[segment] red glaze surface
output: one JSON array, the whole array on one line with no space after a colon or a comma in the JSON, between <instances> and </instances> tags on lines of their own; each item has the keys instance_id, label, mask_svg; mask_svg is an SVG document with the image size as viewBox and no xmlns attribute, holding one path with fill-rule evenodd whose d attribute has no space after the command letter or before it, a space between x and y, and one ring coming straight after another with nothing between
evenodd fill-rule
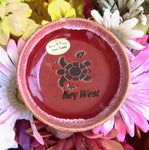
<instances>
[{"instance_id":1,"label":"red glaze surface","mask_svg":"<svg viewBox=\"0 0 149 150\"><path fill-rule=\"evenodd\" d=\"M82 131L90 129L103 123L114 115L124 103L127 93L129 85L130 76L128 60L122 46L115 36L107 30L96 23L85 19L72 19L61 19L46 25L33 34L27 42L20 56L17 71L17 80L20 93L25 103L32 113L39 119L45 123L58 129L70 131ZM50 41L59 38L66 38L70 43L70 48L66 53L58 55L52 55L46 52L46 46ZM83 75L83 77L79 77Z\"/></svg>"},{"instance_id":2,"label":"red glaze surface","mask_svg":"<svg viewBox=\"0 0 149 150\"><path fill-rule=\"evenodd\" d=\"M27 67L27 72L26 77L28 88L32 96L32 97L41 108L45 108L44 111L57 117L66 118L88 118L93 117L103 110L109 103L112 99L116 92L118 87L120 77L119 66L116 56L109 45L95 34L86 30L77 30L65 29L61 29L51 33L41 40L35 47L32 51L29 57ZM73 64L73 62L77 62L82 64L86 61L90 61L91 65L82 69L90 69L91 72L84 74L84 78L81 80L75 81L67 79L65 76L71 73L65 73L61 75L57 75L57 70L61 69L65 70L60 64L60 60L63 56L67 64ZM46 46L50 40L56 39L58 38L64 38L69 41L71 46L68 52L64 54L55 56L47 53L46 50ZM59 87L59 81L61 77L65 77L64 87ZM79 52L84 52L84 56L77 58L76 55ZM82 80L87 76L91 77L91 81L86 81ZM68 87L72 85L72 89ZM79 77L81 73L77 76ZM70 69L67 70L70 71Z\"/></svg>"}]
</instances>

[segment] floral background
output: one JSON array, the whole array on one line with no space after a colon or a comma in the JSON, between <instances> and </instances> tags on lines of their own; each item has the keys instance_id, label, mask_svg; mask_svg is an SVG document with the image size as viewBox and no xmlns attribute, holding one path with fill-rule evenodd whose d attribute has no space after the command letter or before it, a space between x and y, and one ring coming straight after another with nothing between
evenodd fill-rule
<instances>
[{"instance_id":1,"label":"floral background","mask_svg":"<svg viewBox=\"0 0 149 150\"><path fill-rule=\"evenodd\" d=\"M149 33L149 0L79 0L0 0L0 150L14 149L27 150L149 150L148 140L149 142L149 125L148 123L149 117L149 41L148 37ZM63 17L78 17L93 20L110 30L121 42L123 44L130 62L131 72L131 83L129 92L125 103L124 104L114 117L102 125L89 131L78 133L73 133L56 130L44 124L35 118L29 111L24 104L17 88L16 79L16 68L19 55L26 41L32 33L42 26L50 22Z\"/></svg>"}]
</instances>

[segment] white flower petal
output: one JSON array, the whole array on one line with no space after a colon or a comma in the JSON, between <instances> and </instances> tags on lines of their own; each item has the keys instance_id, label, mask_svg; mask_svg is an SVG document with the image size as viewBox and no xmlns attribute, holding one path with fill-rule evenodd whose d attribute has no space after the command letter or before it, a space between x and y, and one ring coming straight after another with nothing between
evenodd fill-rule
<instances>
[{"instance_id":1,"label":"white flower petal","mask_svg":"<svg viewBox=\"0 0 149 150\"><path fill-rule=\"evenodd\" d=\"M7 111L6 111L2 114L0 116L0 124L2 124L6 122L6 121L10 119L10 118L13 114L13 112L14 114L16 110L12 111L12 112L7 109Z\"/></svg>"},{"instance_id":2,"label":"white flower petal","mask_svg":"<svg viewBox=\"0 0 149 150\"><path fill-rule=\"evenodd\" d=\"M109 9L106 9L103 16L103 22L104 26L108 29L110 29L111 23L110 25L111 21L111 18L110 20L111 13Z\"/></svg>"},{"instance_id":3,"label":"white flower petal","mask_svg":"<svg viewBox=\"0 0 149 150\"><path fill-rule=\"evenodd\" d=\"M9 76L5 75L2 71L1 73L1 68L0 70L0 86L4 88L5 87L9 84ZM1 65L0 64L0 66L1 66ZM0 89L1 89L1 88L0 87Z\"/></svg>"},{"instance_id":4,"label":"white flower petal","mask_svg":"<svg viewBox=\"0 0 149 150\"><path fill-rule=\"evenodd\" d=\"M140 7L140 5L145 1L143 0L137 0L128 8L130 8L129 11L129 13L131 13L135 10L138 10L136 9Z\"/></svg>"},{"instance_id":5,"label":"white flower petal","mask_svg":"<svg viewBox=\"0 0 149 150\"><path fill-rule=\"evenodd\" d=\"M0 63L1 63L5 66L6 66L7 69L11 71L13 68L14 70L14 67L8 56L6 51L2 48L0 46Z\"/></svg>"},{"instance_id":6,"label":"white flower petal","mask_svg":"<svg viewBox=\"0 0 149 150\"><path fill-rule=\"evenodd\" d=\"M121 8L122 8L124 4L123 1L125 0L118 0L118 7Z\"/></svg>"},{"instance_id":7,"label":"white flower petal","mask_svg":"<svg viewBox=\"0 0 149 150\"><path fill-rule=\"evenodd\" d=\"M0 73L1 71L4 75L5 73L5 76L10 78L11 77L12 77L15 71L15 69L13 65L12 64L12 68L11 69L4 65L0 62Z\"/></svg>"},{"instance_id":8,"label":"white flower petal","mask_svg":"<svg viewBox=\"0 0 149 150\"><path fill-rule=\"evenodd\" d=\"M142 31L136 30L131 29L138 23L138 19L134 18L132 18L123 22L122 24L121 20L122 22L120 15L119 17L119 12L117 9L112 15L109 9L107 9L104 11L103 18L101 16L96 10L93 10L91 14L95 20L95 21L104 26L108 29L114 34L115 34L120 41L126 46L129 48L131 48L137 50L141 50L145 47L138 43L132 40L132 38L136 38L141 37L145 34Z\"/></svg>"},{"instance_id":9,"label":"white flower petal","mask_svg":"<svg viewBox=\"0 0 149 150\"><path fill-rule=\"evenodd\" d=\"M96 22L102 25L103 25L103 19L100 14L99 14L97 10L92 10L91 13L92 16Z\"/></svg>"},{"instance_id":10,"label":"white flower petal","mask_svg":"<svg viewBox=\"0 0 149 150\"><path fill-rule=\"evenodd\" d=\"M146 15L142 14L140 14L139 17L141 21L142 24L145 25L146 25L147 21L147 19Z\"/></svg>"},{"instance_id":11,"label":"white flower petal","mask_svg":"<svg viewBox=\"0 0 149 150\"><path fill-rule=\"evenodd\" d=\"M132 11L132 9L130 9L134 6L132 5L135 5L135 0L129 0L127 4L127 6L129 9L130 14Z\"/></svg>"},{"instance_id":12,"label":"white flower petal","mask_svg":"<svg viewBox=\"0 0 149 150\"><path fill-rule=\"evenodd\" d=\"M138 22L138 19L134 18L127 20L121 24L120 25L118 28L118 30L122 32L126 32L133 28Z\"/></svg>"},{"instance_id":13,"label":"white flower petal","mask_svg":"<svg viewBox=\"0 0 149 150\"><path fill-rule=\"evenodd\" d=\"M117 29L119 25L120 21L120 17L119 12L117 9L116 12L115 10L111 18L111 24L110 22L111 26L110 28L113 29Z\"/></svg>"},{"instance_id":14,"label":"white flower petal","mask_svg":"<svg viewBox=\"0 0 149 150\"><path fill-rule=\"evenodd\" d=\"M0 141L1 145L0 143L0 149L2 150L6 150L10 148L18 148L18 146L15 141L14 138L15 140L15 131L9 126L5 124L1 124L0 127Z\"/></svg>"},{"instance_id":15,"label":"white flower petal","mask_svg":"<svg viewBox=\"0 0 149 150\"><path fill-rule=\"evenodd\" d=\"M11 148L13 148L17 149L18 147L18 145L16 141L13 141Z\"/></svg>"},{"instance_id":16,"label":"white flower petal","mask_svg":"<svg viewBox=\"0 0 149 150\"><path fill-rule=\"evenodd\" d=\"M3 110L7 110L8 106L9 108L9 103L8 102L6 97L5 99L6 95L2 95L4 96L4 98L0 98L0 104L3 104L1 105L0 105L0 109Z\"/></svg>"},{"instance_id":17,"label":"white flower petal","mask_svg":"<svg viewBox=\"0 0 149 150\"><path fill-rule=\"evenodd\" d=\"M124 37L124 39L128 39L139 38L143 37L144 33L144 32L137 30L129 30L131 31L127 31L122 33Z\"/></svg>"},{"instance_id":18,"label":"white flower petal","mask_svg":"<svg viewBox=\"0 0 149 150\"><path fill-rule=\"evenodd\" d=\"M122 42L124 43L124 44L129 47L136 50L141 50L145 48L144 46L132 40L127 40Z\"/></svg>"},{"instance_id":19,"label":"white flower petal","mask_svg":"<svg viewBox=\"0 0 149 150\"><path fill-rule=\"evenodd\" d=\"M14 112L5 122L5 124L7 124L11 126L11 127L15 127L14 126L16 122L16 119L17 121L19 116L18 112Z\"/></svg>"},{"instance_id":20,"label":"white flower petal","mask_svg":"<svg viewBox=\"0 0 149 150\"><path fill-rule=\"evenodd\" d=\"M20 113L20 114L18 118L19 119L31 120L30 119L31 112L26 108L27 109Z\"/></svg>"}]
</instances>

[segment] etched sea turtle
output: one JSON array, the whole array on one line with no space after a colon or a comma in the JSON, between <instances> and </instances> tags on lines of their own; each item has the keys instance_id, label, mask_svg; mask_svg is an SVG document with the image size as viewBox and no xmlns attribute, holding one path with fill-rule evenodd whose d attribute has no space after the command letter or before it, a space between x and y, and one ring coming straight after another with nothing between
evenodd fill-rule
<instances>
[{"instance_id":1,"label":"etched sea turtle","mask_svg":"<svg viewBox=\"0 0 149 150\"><path fill-rule=\"evenodd\" d=\"M62 76L59 81L59 85L60 87L64 87L64 84L66 80L77 81L81 80L86 81L90 81L91 79L91 77L87 75L87 74L91 72L91 70L87 68L87 67L91 65L91 62L90 61L86 61L86 60L81 63L80 62L76 62L68 63L66 62L64 57L61 57L59 61L59 63L62 68L62 69L57 70L57 74L59 75L63 75Z\"/></svg>"}]
</instances>

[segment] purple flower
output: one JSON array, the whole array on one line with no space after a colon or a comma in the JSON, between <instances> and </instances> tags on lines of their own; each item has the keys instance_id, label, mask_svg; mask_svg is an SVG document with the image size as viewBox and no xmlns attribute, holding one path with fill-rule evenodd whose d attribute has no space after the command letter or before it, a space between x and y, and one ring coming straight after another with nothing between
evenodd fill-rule
<instances>
[{"instance_id":1,"label":"purple flower","mask_svg":"<svg viewBox=\"0 0 149 150\"><path fill-rule=\"evenodd\" d=\"M97 134L93 134L93 132L91 131L89 131L77 133L66 132L54 129L54 128L49 127L38 121L38 123L36 125L40 134L41 134L44 140L45 144L46 145L40 145L35 139L31 145L30 150L35 150L33 149L40 150L47 150L45 149L54 150L75 150L73 149L82 150L106 150L115 150L124 150L124 148L123 147L124 145L125 149L126 150L129 150L126 148L128 147L132 149L128 149L131 150L133 150L133 148L125 142L124 141L123 146L119 143L116 139L116 137L118 134L118 132L114 129L112 129L105 137L101 132ZM27 133L29 133L31 136L32 134L32 130L28 128Z\"/></svg>"}]
</instances>

